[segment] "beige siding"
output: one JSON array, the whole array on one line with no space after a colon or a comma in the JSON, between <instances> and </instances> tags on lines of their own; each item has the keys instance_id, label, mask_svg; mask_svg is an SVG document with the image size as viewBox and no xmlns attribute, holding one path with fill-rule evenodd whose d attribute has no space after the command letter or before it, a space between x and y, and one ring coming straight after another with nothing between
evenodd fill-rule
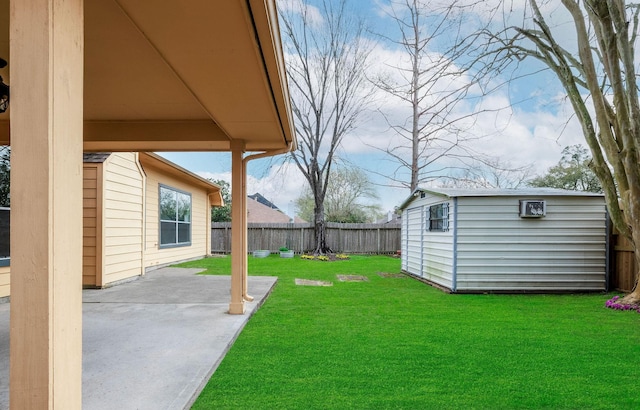
<instances>
[{"instance_id":1,"label":"beige siding","mask_svg":"<svg viewBox=\"0 0 640 410\"><path fill-rule=\"evenodd\" d=\"M5 297L10 295L10 269L9 265L4 267L0 267L0 297Z\"/></svg>"},{"instance_id":2,"label":"beige siding","mask_svg":"<svg viewBox=\"0 0 640 410\"><path fill-rule=\"evenodd\" d=\"M210 208L207 194L204 190L173 177L164 174L152 167L146 167L145 172L147 176L146 185L146 213L145 228L146 232L145 251L145 267L151 267L169 264L177 261L206 256L210 252L209 235L207 231L209 230ZM158 201L160 184L191 194L192 208L191 245L166 248L159 248L159 205Z\"/></svg>"},{"instance_id":3,"label":"beige siding","mask_svg":"<svg viewBox=\"0 0 640 410\"><path fill-rule=\"evenodd\" d=\"M606 250L606 217L604 201L599 197L563 197L533 198L547 200L547 216L540 218L519 218L519 199L528 199L515 197L459 197L457 241L457 291L483 291L487 290L518 291L522 290L539 291L605 290Z\"/></svg>"},{"instance_id":4,"label":"beige siding","mask_svg":"<svg viewBox=\"0 0 640 410\"><path fill-rule=\"evenodd\" d=\"M98 286L100 281L99 275L101 272L101 264L97 247L100 242L98 238L98 226L100 225L99 216L101 216L98 205L101 194L100 190L102 173L101 174L102 163L85 163L83 167L83 269L82 282L83 286Z\"/></svg>"},{"instance_id":5,"label":"beige siding","mask_svg":"<svg viewBox=\"0 0 640 410\"><path fill-rule=\"evenodd\" d=\"M143 252L144 182L144 177L135 153L113 153L104 164L104 217L103 237L104 245L104 274L103 285L124 279L143 274Z\"/></svg>"}]
</instances>

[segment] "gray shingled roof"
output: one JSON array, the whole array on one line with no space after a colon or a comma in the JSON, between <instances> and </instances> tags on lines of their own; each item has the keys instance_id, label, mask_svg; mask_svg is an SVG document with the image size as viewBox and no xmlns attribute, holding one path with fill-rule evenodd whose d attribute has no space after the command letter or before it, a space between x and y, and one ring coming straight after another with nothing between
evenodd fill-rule
<instances>
[{"instance_id":1,"label":"gray shingled roof","mask_svg":"<svg viewBox=\"0 0 640 410\"><path fill-rule=\"evenodd\" d=\"M102 163L112 154L109 152L97 152L93 153L84 153L83 156L83 162L88 163Z\"/></svg>"}]
</instances>

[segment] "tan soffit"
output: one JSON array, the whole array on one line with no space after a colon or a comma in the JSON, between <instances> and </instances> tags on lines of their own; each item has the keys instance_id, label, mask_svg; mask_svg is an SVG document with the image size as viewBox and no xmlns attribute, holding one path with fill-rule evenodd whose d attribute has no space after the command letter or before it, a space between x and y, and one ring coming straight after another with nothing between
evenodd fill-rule
<instances>
[{"instance_id":1,"label":"tan soffit","mask_svg":"<svg viewBox=\"0 0 640 410\"><path fill-rule=\"evenodd\" d=\"M139 155L139 160L143 168L154 168L166 175L169 175L190 185L195 186L205 191L209 194L216 194L220 195L220 186L213 182L187 170L172 162L154 153L140 152Z\"/></svg>"},{"instance_id":2,"label":"tan soffit","mask_svg":"<svg viewBox=\"0 0 640 410\"><path fill-rule=\"evenodd\" d=\"M295 142L280 37L274 0L184 0L168 3L151 0L85 0L84 151L229 151L233 140L244 140L248 151L282 149ZM8 18L0 17L0 57L8 59ZM0 142L7 142L9 137L8 114L0 114ZM0 0L0 16L8 16L8 0ZM0 74L10 84L8 65Z\"/></svg>"}]
</instances>

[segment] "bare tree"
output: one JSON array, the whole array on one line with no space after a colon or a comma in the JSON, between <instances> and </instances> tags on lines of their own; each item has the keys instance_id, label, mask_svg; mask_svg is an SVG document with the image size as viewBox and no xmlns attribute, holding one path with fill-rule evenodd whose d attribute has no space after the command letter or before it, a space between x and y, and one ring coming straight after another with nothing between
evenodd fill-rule
<instances>
[{"instance_id":1,"label":"bare tree","mask_svg":"<svg viewBox=\"0 0 640 410\"><path fill-rule=\"evenodd\" d=\"M440 178L440 185L443 187L476 189L515 189L527 184L533 173L533 164L515 167L508 162L497 158L486 158L482 160L477 160L471 163L465 168L445 178Z\"/></svg>"},{"instance_id":2,"label":"bare tree","mask_svg":"<svg viewBox=\"0 0 640 410\"><path fill-rule=\"evenodd\" d=\"M313 8L299 1L290 0L280 3L282 28L287 55L286 61L299 149L292 153L292 157L308 182L314 199L315 254L331 252L331 247L326 243L324 202L331 169L341 140L354 127L359 116L365 107L367 98L365 71L372 46L363 37L364 25L349 8L346 0L331 1L322 0L319 8Z\"/></svg>"},{"instance_id":3,"label":"bare tree","mask_svg":"<svg viewBox=\"0 0 640 410\"><path fill-rule=\"evenodd\" d=\"M327 188L324 204L326 220L330 222L355 223L363 223L373 221L379 216L381 209L379 205L368 205L362 202L379 199L374 187L368 176L362 169L354 167L337 166L332 169ZM303 218L312 216L314 203L312 194L308 188L296 200L299 215Z\"/></svg>"},{"instance_id":4,"label":"bare tree","mask_svg":"<svg viewBox=\"0 0 640 410\"><path fill-rule=\"evenodd\" d=\"M387 175L394 183L406 186L413 192L427 178L436 179L456 167L450 160L459 156L470 157L464 148L464 141L474 138L467 133L468 123L462 128L455 125L465 119L470 119L470 114L456 114L456 108L465 97L474 83L469 77L465 77L462 69L456 66L455 61L465 55L464 43L457 41L460 34L459 6L454 0L441 8L433 8L436 2L423 0L391 1L388 14L399 30L399 39L388 36L381 36L388 42L397 46L405 55L407 61L395 62L387 75L380 75L374 81L376 86L397 101L398 105L409 108L409 114L404 120L398 121L386 113L382 113L390 127L398 137L382 149L397 166L394 175ZM448 49L445 53L436 50Z\"/></svg>"},{"instance_id":5,"label":"bare tree","mask_svg":"<svg viewBox=\"0 0 640 410\"><path fill-rule=\"evenodd\" d=\"M637 38L640 7L636 4L627 5L624 0L561 0L562 4L574 26L575 34L571 43L562 44L561 28L548 24L550 16L541 10L552 3L528 0L529 12L521 25L510 26L500 30L482 30L483 43L486 47L483 57L491 57L491 61L483 60L484 68L494 72L503 70L508 64L532 58L541 62L553 72L564 88L581 127L592 156L591 168L601 182L611 219L615 227L634 244L637 267L640 268L640 172L640 105L638 95L635 46ZM639 275L636 271L636 283L632 292L623 299L622 303L637 304L640 300Z\"/></svg>"}]
</instances>

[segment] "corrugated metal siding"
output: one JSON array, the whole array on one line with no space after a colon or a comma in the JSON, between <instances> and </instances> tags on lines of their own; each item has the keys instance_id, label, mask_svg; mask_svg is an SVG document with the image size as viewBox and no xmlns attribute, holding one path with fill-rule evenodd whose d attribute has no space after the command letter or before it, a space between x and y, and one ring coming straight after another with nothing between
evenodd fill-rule
<instances>
[{"instance_id":1,"label":"corrugated metal siding","mask_svg":"<svg viewBox=\"0 0 640 410\"><path fill-rule=\"evenodd\" d=\"M606 215L604 201L601 197L565 197L533 198L547 200L547 215L542 218L519 218L519 199L528 199L513 197L466 197L458 199L457 264L457 291L541 291L604 290L606 265Z\"/></svg>"},{"instance_id":2,"label":"corrugated metal siding","mask_svg":"<svg viewBox=\"0 0 640 410\"><path fill-rule=\"evenodd\" d=\"M403 228L403 241L406 240L406 249L403 249L403 269L407 272L424 278L437 284L451 289L453 285L453 201L446 201L443 197L427 194L422 198L417 198L403 211ZM449 231L443 232L429 232L426 228L427 218L426 213L430 205L440 204L444 202L449 202Z\"/></svg>"},{"instance_id":3,"label":"corrugated metal siding","mask_svg":"<svg viewBox=\"0 0 640 410\"><path fill-rule=\"evenodd\" d=\"M407 212L403 212L401 216L401 270L408 271L408 231L409 223L408 225L409 220Z\"/></svg>"},{"instance_id":4,"label":"corrugated metal siding","mask_svg":"<svg viewBox=\"0 0 640 410\"><path fill-rule=\"evenodd\" d=\"M405 271L415 275L422 276L422 256L421 252L422 238L422 207L417 207L412 209L407 209L403 214L404 219L406 216L407 224L407 228L403 233L406 243L406 247L403 251L403 257L404 265L406 266Z\"/></svg>"}]
</instances>

